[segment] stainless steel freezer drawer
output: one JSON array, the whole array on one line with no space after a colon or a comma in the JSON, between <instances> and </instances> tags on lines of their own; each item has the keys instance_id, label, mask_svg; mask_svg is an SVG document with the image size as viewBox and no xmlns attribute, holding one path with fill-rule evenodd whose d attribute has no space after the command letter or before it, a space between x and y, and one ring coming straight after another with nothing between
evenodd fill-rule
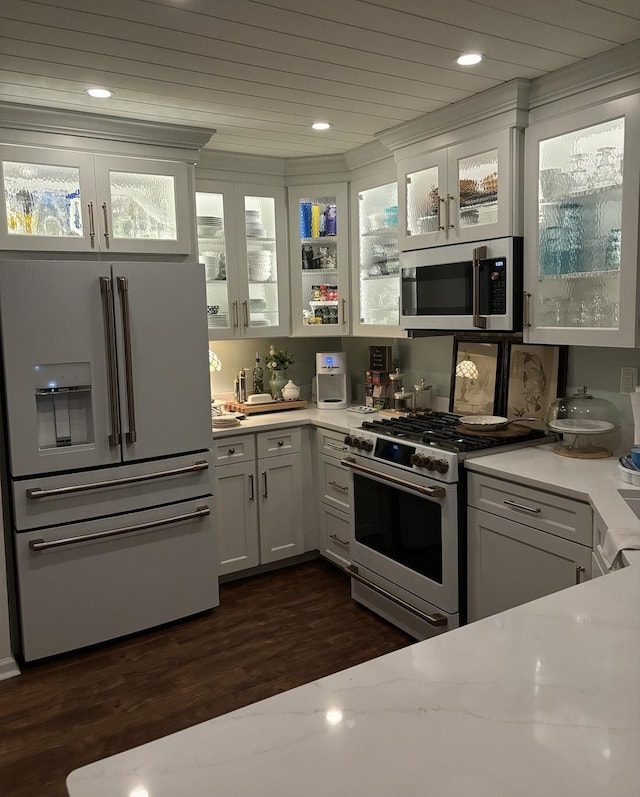
<instances>
[{"instance_id":1,"label":"stainless steel freezer drawer","mask_svg":"<svg viewBox=\"0 0 640 797\"><path fill-rule=\"evenodd\" d=\"M196 454L61 475L32 478L13 482L14 514L17 531L90 519L188 499L211 493L213 485L209 451Z\"/></svg>"},{"instance_id":2,"label":"stainless steel freezer drawer","mask_svg":"<svg viewBox=\"0 0 640 797\"><path fill-rule=\"evenodd\" d=\"M210 497L99 520L15 534L23 657L28 661L87 646L145 629L218 606L217 554L211 511L213 501Z\"/></svg>"}]
</instances>

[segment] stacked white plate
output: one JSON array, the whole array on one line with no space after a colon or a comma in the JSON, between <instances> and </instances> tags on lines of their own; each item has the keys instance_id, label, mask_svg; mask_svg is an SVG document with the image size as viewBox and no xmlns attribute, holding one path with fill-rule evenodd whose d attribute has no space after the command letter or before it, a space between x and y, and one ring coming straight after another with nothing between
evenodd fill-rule
<instances>
[{"instance_id":1,"label":"stacked white plate","mask_svg":"<svg viewBox=\"0 0 640 797\"><path fill-rule=\"evenodd\" d=\"M236 415L228 415L212 416L212 428L214 429L234 427L241 424Z\"/></svg>"}]
</instances>

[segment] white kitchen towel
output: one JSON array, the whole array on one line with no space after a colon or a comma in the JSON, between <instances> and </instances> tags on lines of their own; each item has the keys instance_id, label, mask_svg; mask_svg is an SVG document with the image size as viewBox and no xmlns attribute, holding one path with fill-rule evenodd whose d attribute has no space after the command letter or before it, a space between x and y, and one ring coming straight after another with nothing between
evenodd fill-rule
<instances>
[{"instance_id":1,"label":"white kitchen towel","mask_svg":"<svg viewBox=\"0 0 640 797\"><path fill-rule=\"evenodd\" d=\"M618 557L621 551L627 549L640 549L640 530L636 529L608 529L602 544L597 546L599 551L608 567L611 569L617 569L621 564Z\"/></svg>"},{"instance_id":2,"label":"white kitchen towel","mask_svg":"<svg viewBox=\"0 0 640 797\"><path fill-rule=\"evenodd\" d=\"M634 444L640 444L640 387L636 387L635 392L630 394L630 398L634 422Z\"/></svg>"}]
</instances>

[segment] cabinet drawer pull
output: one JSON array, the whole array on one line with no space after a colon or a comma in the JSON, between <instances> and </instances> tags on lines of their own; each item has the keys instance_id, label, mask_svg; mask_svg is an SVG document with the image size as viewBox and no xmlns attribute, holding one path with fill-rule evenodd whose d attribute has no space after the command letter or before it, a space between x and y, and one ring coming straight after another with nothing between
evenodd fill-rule
<instances>
[{"instance_id":1,"label":"cabinet drawer pull","mask_svg":"<svg viewBox=\"0 0 640 797\"><path fill-rule=\"evenodd\" d=\"M349 488L348 486L343 486L334 481L330 481L327 483L335 488L340 490L344 492L348 492Z\"/></svg>"},{"instance_id":2,"label":"cabinet drawer pull","mask_svg":"<svg viewBox=\"0 0 640 797\"><path fill-rule=\"evenodd\" d=\"M518 503L512 500L508 499L503 501L504 504L514 508L529 512L535 514L541 513L541 507L531 507L524 505Z\"/></svg>"},{"instance_id":3,"label":"cabinet drawer pull","mask_svg":"<svg viewBox=\"0 0 640 797\"><path fill-rule=\"evenodd\" d=\"M576 579L575 581L576 585L580 584L581 582L581 574L585 572L585 568L581 566L576 566Z\"/></svg>"},{"instance_id":4,"label":"cabinet drawer pull","mask_svg":"<svg viewBox=\"0 0 640 797\"><path fill-rule=\"evenodd\" d=\"M337 543L347 549L349 549L349 542L341 539L335 534L330 534L329 537Z\"/></svg>"}]
</instances>

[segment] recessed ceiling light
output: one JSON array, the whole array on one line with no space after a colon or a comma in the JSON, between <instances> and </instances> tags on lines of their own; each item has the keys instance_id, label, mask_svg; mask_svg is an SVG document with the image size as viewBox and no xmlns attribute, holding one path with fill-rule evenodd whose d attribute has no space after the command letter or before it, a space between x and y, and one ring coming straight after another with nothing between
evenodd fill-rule
<instances>
[{"instance_id":1,"label":"recessed ceiling light","mask_svg":"<svg viewBox=\"0 0 640 797\"><path fill-rule=\"evenodd\" d=\"M101 88L90 88L86 89L86 93L92 97L97 98L108 98L113 96L113 92L107 89Z\"/></svg>"},{"instance_id":2,"label":"recessed ceiling light","mask_svg":"<svg viewBox=\"0 0 640 797\"><path fill-rule=\"evenodd\" d=\"M312 128L315 130L326 130L330 128L330 123L326 122L319 121L312 124Z\"/></svg>"},{"instance_id":3,"label":"recessed ceiling light","mask_svg":"<svg viewBox=\"0 0 640 797\"><path fill-rule=\"evenodd\" d=\"M482 54L478 53L466 53L459 56L455 61L460 65L467 66L474 65L480 63L483 59Z\"/></svg>"}]
</instances>

